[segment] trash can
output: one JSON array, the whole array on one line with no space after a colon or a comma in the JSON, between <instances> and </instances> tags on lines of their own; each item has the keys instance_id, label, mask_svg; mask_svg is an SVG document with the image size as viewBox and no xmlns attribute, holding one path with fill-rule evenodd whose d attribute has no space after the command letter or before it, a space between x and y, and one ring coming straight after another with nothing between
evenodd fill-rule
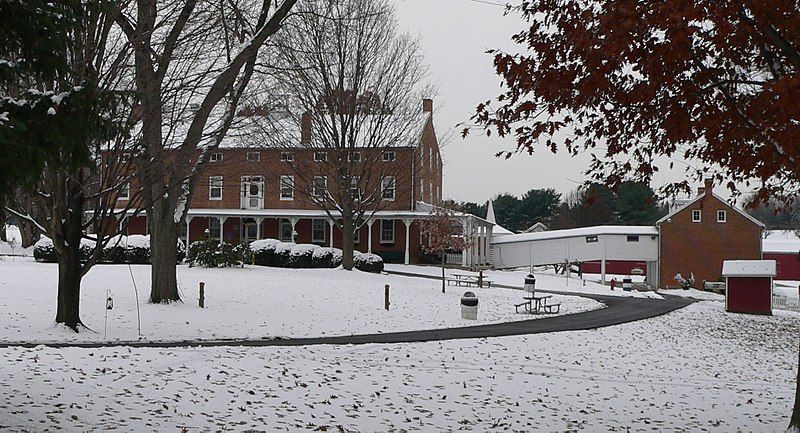
<instances>
[{"instance_id":1,"label":"trash can","mask_svg":"<svg viewBox=\"0 0 800 433\"><path fill-rule=\"evenodd\" d=\"M534 293L535 291L535 286L536 280L534 275L533 274L529 274L525 277L524 282L524 291L528 293Z\"/></svg>"},{"instance_id":2,"label":"trash can","mask_svg":"<svg viewBox=\"0 0 800 433\"><path fill-rule=\"evenodd\" d=\"M461 299L461 315L462 319L477 320L478 300L477 296L473 292L465 292Z\"/></svg>"},{"instance_id":3,"label":"trash can","mask_svg":"<svg viewBox=\"0 0 800 433\"><path fill-rule=\"evenodd\" d=\"M623 283L622 287L624 291L632 291L633 289L632 279L630 277L626 277L624 278L623 279Z\"/></svg>"}]
</instances>

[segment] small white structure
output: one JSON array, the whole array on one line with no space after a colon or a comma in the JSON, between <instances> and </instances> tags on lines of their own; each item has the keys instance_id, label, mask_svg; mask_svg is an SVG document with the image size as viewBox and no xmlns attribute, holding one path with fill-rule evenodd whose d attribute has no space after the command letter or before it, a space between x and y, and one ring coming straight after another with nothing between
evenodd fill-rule
<instances>
[{"instance_id":1,"label":"small white structure","mask_svg":"<svg viewBox=\"0 0 800 433\"><path fill-rule=\"evenodd\" d=\"M492 259L494 268L508 268L557 264L569 262L601 261L601 278L605 282L605 265L607 260L642 261L647 262L647 276L649 285L655 283L649 279L655 278L658 258L658 232L655 226L595 226L582 228L511 235L492 238Z\"/></svg>"}]
</instances>

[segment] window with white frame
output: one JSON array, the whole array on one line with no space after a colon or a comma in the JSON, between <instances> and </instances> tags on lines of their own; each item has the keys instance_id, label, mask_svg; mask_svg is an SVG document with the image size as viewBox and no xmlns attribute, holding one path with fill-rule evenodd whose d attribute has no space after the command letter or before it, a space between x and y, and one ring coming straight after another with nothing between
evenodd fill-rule
<instances>
[{"instance_id":1,"label":"window with white frame","mask_svg":"<svg viewBox=\"0 0 800 433\"><path fill-rule=\"evenodd\" d=\"M699 210L695 209L697 210L692 210L692 222L701 222L702 214L701 210Z\"/></svg>"},{"instance_id":2,"label":"window with white frame","mask_svg":"<svg viewBox=\"0 0 800 433\"><path fill-rule=\"evenodd\" d=\"M717 222L723 223L727 222L727 212L724 210L718 210L717 213Z\"/></svg>"},{"instance_id":3,"label":"window with white frame","mask_svg":"<svg viewBox=\"0 0 800 433\"><path fill-rule=\"evenodd\" d=\"M280 176L280 180L279 184L280 188L280 200L293 200L294 196L294 191L295 187L294 180L294 176L290 175L284 175Z\"/></svg>"},{"instance_id":4,"label":"window with white frame","mask_svg":"<svg viewBox=\"0 0 800 433\"><path fill-rule=\"evenodd\" d=\"M129 200L130 198L130 182L124 182L121 187L120 190L118 197L119 200Z\"/></svg>"},{"instance_id":5,"label":"window with white frame","mask_svg":"<svg viewBox=\"0 0 800 433\"><path fill-rule=\"evenodd\" d=\"M288 163L294 162L294 153L290 152L281 152L280 157L280 161L283 162L290 162Z\"/></svg>"},{"instance_id":6,"label":"window with white frame","mask_svg":"<svg viewBox=\"0 0 800 433\"><path fill-rule=\"evenodd\" d=\"M314 153L314 160L316 163L320 163L328 161L327 160L327 153L322 151L317 151L315 152Z\"/></svg>"},{"instance_id":7,"label":"window with white frame","mask_svg":"<svg viewBox=\"0 0 800 433\"><path fill-rule=\"evenodd\" d=\"M396 152L394 151L389 151L387 150L382 152L382 161L386 162L395 161L396 159Z\"/></svg>"},{"instance_id":8,"label":"window with white frame","mask_svg":"<svg viewBox=\"0 0 800 433\"><path fill-rule=\"evenodd\" d=\"M380 227L381 228L380 235L380 243L394 243L395 239L395 220L391 219L382 219Z\"/></svg>"},{"instance_id":9,"label":"window with white frame","mask_svg":"<svg viewBox=\"0 0 800 433\"><path fill-rule=\"evenodd\" d=\"M246 161L260 161L260 152L247 152L246 155Z\"/></svg>"},{"instance_id":10,"label":"window with white frame","mask_svg":"<svg viewBox=\"0 0 800 433\"><path fill-rule=\"evenodd\" d=\"M325 239L325 234L327 225L328 225L325 219L312 219L312 243L324 243Z\"/></svg>"},{"instance_id":11,"label":"window with white frame","mask_svg":"<svg viewBox=\"0 0 800 433\"><path fill-rule=\"evenodd\" d=\"M394 201L396 197L396 178L392 176L388 176L381 179L381 195L382 199Z\"/></svg>"},{"instance_id":12,"label":"window with white frame","mask_svg":"<svg viewBox=\"0 0 800 433\"><path fill-rule=\"evenodd\" d=\"M223 176L210 176L209 179L209 200L222 200L223 188Z\"/></svg>"},{"instance_id":13,"label":"window with white frame","mask_svg":"<svg viewBox=\"0 0 800 433\"><path fill-rule=\"evenodd\" d=\"M286 242L292 241L293 235L293 227L291 221L285 219L281 219L279 231L279 240Z\"/></svg>"},{"instance_id":14,"label":"window with white frame","mask_svg":"<svg viewBox=\"0 0 800 433\"><path fill-rule=\"evenodd\" d=\"M213 217L209 217L209 237L213 239L219 239L221 232L221 226L219 218Z\"/></svg>"},{"instance_id":15,"label":"window with white frame","mask_svg":"<svg viewBox=\"0 0 800 433\"><path fill-rule=\"evenodd\" d=\"M361 199L360 177L356 176L352 176L354 177L351 177L351 184L350 191L351 197L355 199Z\"/></svg>"},{"instance_id":16,"label":"window with white frame","mask_svg":"<svg viewBox=\"0 0 800 433\"><path fill-rule=\"evenodd\" d=\"M212 153L209 158L210 162L218 162L223 160L223 154L221 153Z\"/></svg>"},{"instance_id":17,"label":"window with white frame","mask_svg":"<svg viewBox=\"0 0 800 433\"><path fill-rule=\"evenodd\" d=\"M361 160L361 152L359 151L354 151L348 154L348 162L360 162Z\"/></svg>"},{"instance_id":18,"label":"window with white frame","mask_svg":"<svg viewBox=\"0 0 800 433\"><path fill-rule=\"evenodd\" d=\"M325 196L328 192L327 181L327 176L314 176L313 183L313 193L314 197L321 198Z\"/></svg>"}]
</instances>

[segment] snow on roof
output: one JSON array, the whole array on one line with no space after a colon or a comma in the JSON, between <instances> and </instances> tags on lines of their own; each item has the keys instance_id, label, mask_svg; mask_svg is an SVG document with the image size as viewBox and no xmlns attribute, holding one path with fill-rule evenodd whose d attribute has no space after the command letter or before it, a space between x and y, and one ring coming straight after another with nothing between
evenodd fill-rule
<instances>
[{"instance_id":1,"label":"snow on roof","mask_svg":"<svg viewBox=\"0 0 800 433\"><path fill-rule=\"evenodd\" d=\"M514 233L511 231L503 227L496 223L494 223L494 225L492 229L492 237L499 236L513 235Z\"/></svg>"},{"instance_id":2,"label":"snow on roof","mask_svg":"<svg viewBox=\"0 0 800 433\"><path fill-rule=\"evenodd\" d=\"M658 220L655 224L658 225L668 220L678 213L705 197L705 194L701 194L670 212L665 216ZM724 199L716 194L712 191L711 195L715 198L731 207L735 211L760 227L766 227L763 223L736 206L731 205Z\"/></svg>"},{"instance_id":3,"label":"snow on roof","mask_svg":"<svg viewBox=\"0 0 800 433\"><path fill-rule=\"evenodd\" d=\"M797 254L800 250L800 240L796 239L772 239L768 238L763 240L763 247L762 249L764 253L781 253L788 254L786 253Z\"/></svg>"},{"instance_id":4,"label":"snow on roof","mask_svg":"<svg viewBox=\"0 0 800 433\"><path fill-rule=\"evenodd\" d=\"M723 262L722 277L776 277L776 262L773 260L726 260Z\"/></svg>"},{"instance_id":5,"label":"snow on roof","mask_svg":"<svg viewBox=\"0 0 800 433\"><path fill-rule=\"evenodd\" d=\"M504 236L497 240L492 241L493 244L499 244L530 241L576 237L603 235L648 235L657 236L658 232L657 228L653 226L618 226L608 225L606 226L596 226L571 229L557 230L552 230L544 232L527 233Z\"/></svg>"}]
</instances>

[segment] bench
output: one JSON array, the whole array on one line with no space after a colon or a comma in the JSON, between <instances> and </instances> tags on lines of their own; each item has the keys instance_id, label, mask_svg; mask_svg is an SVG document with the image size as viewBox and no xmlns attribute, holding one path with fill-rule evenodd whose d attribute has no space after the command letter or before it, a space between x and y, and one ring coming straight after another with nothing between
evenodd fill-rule
<instances>
[{"instance_id":1,"label":"bench","mask_svg":"<svg viewBox=\"0 0 800 433\"><path fill-rule=\"evenodd\" d=\"M540 312L557 314L560 310L560 303L551 304L547 304L547 299L552 298L552 294L538 297L532 294L529 296L527 295L523 297L524 302L518 304L514 304L516 313L519 313L519 308L524 306L524 312L531 314ZM556 311L552 312L554 308Z\"/></svg>"},{"instance_id":2,"label":"bench","mask_svg":"<svg viewBox=\"0 0 800 433\"><path fill-rule=\"evenodd\" d=\"M491 287L492 281L484 276L481 281L480 276L465 274L454 274L450 277L446 277L445 279L449 285L453 285L460 286L469 287L473 285L477 287L479 286L479 282L483 287Z\"/></svg>"}]
</instances>

